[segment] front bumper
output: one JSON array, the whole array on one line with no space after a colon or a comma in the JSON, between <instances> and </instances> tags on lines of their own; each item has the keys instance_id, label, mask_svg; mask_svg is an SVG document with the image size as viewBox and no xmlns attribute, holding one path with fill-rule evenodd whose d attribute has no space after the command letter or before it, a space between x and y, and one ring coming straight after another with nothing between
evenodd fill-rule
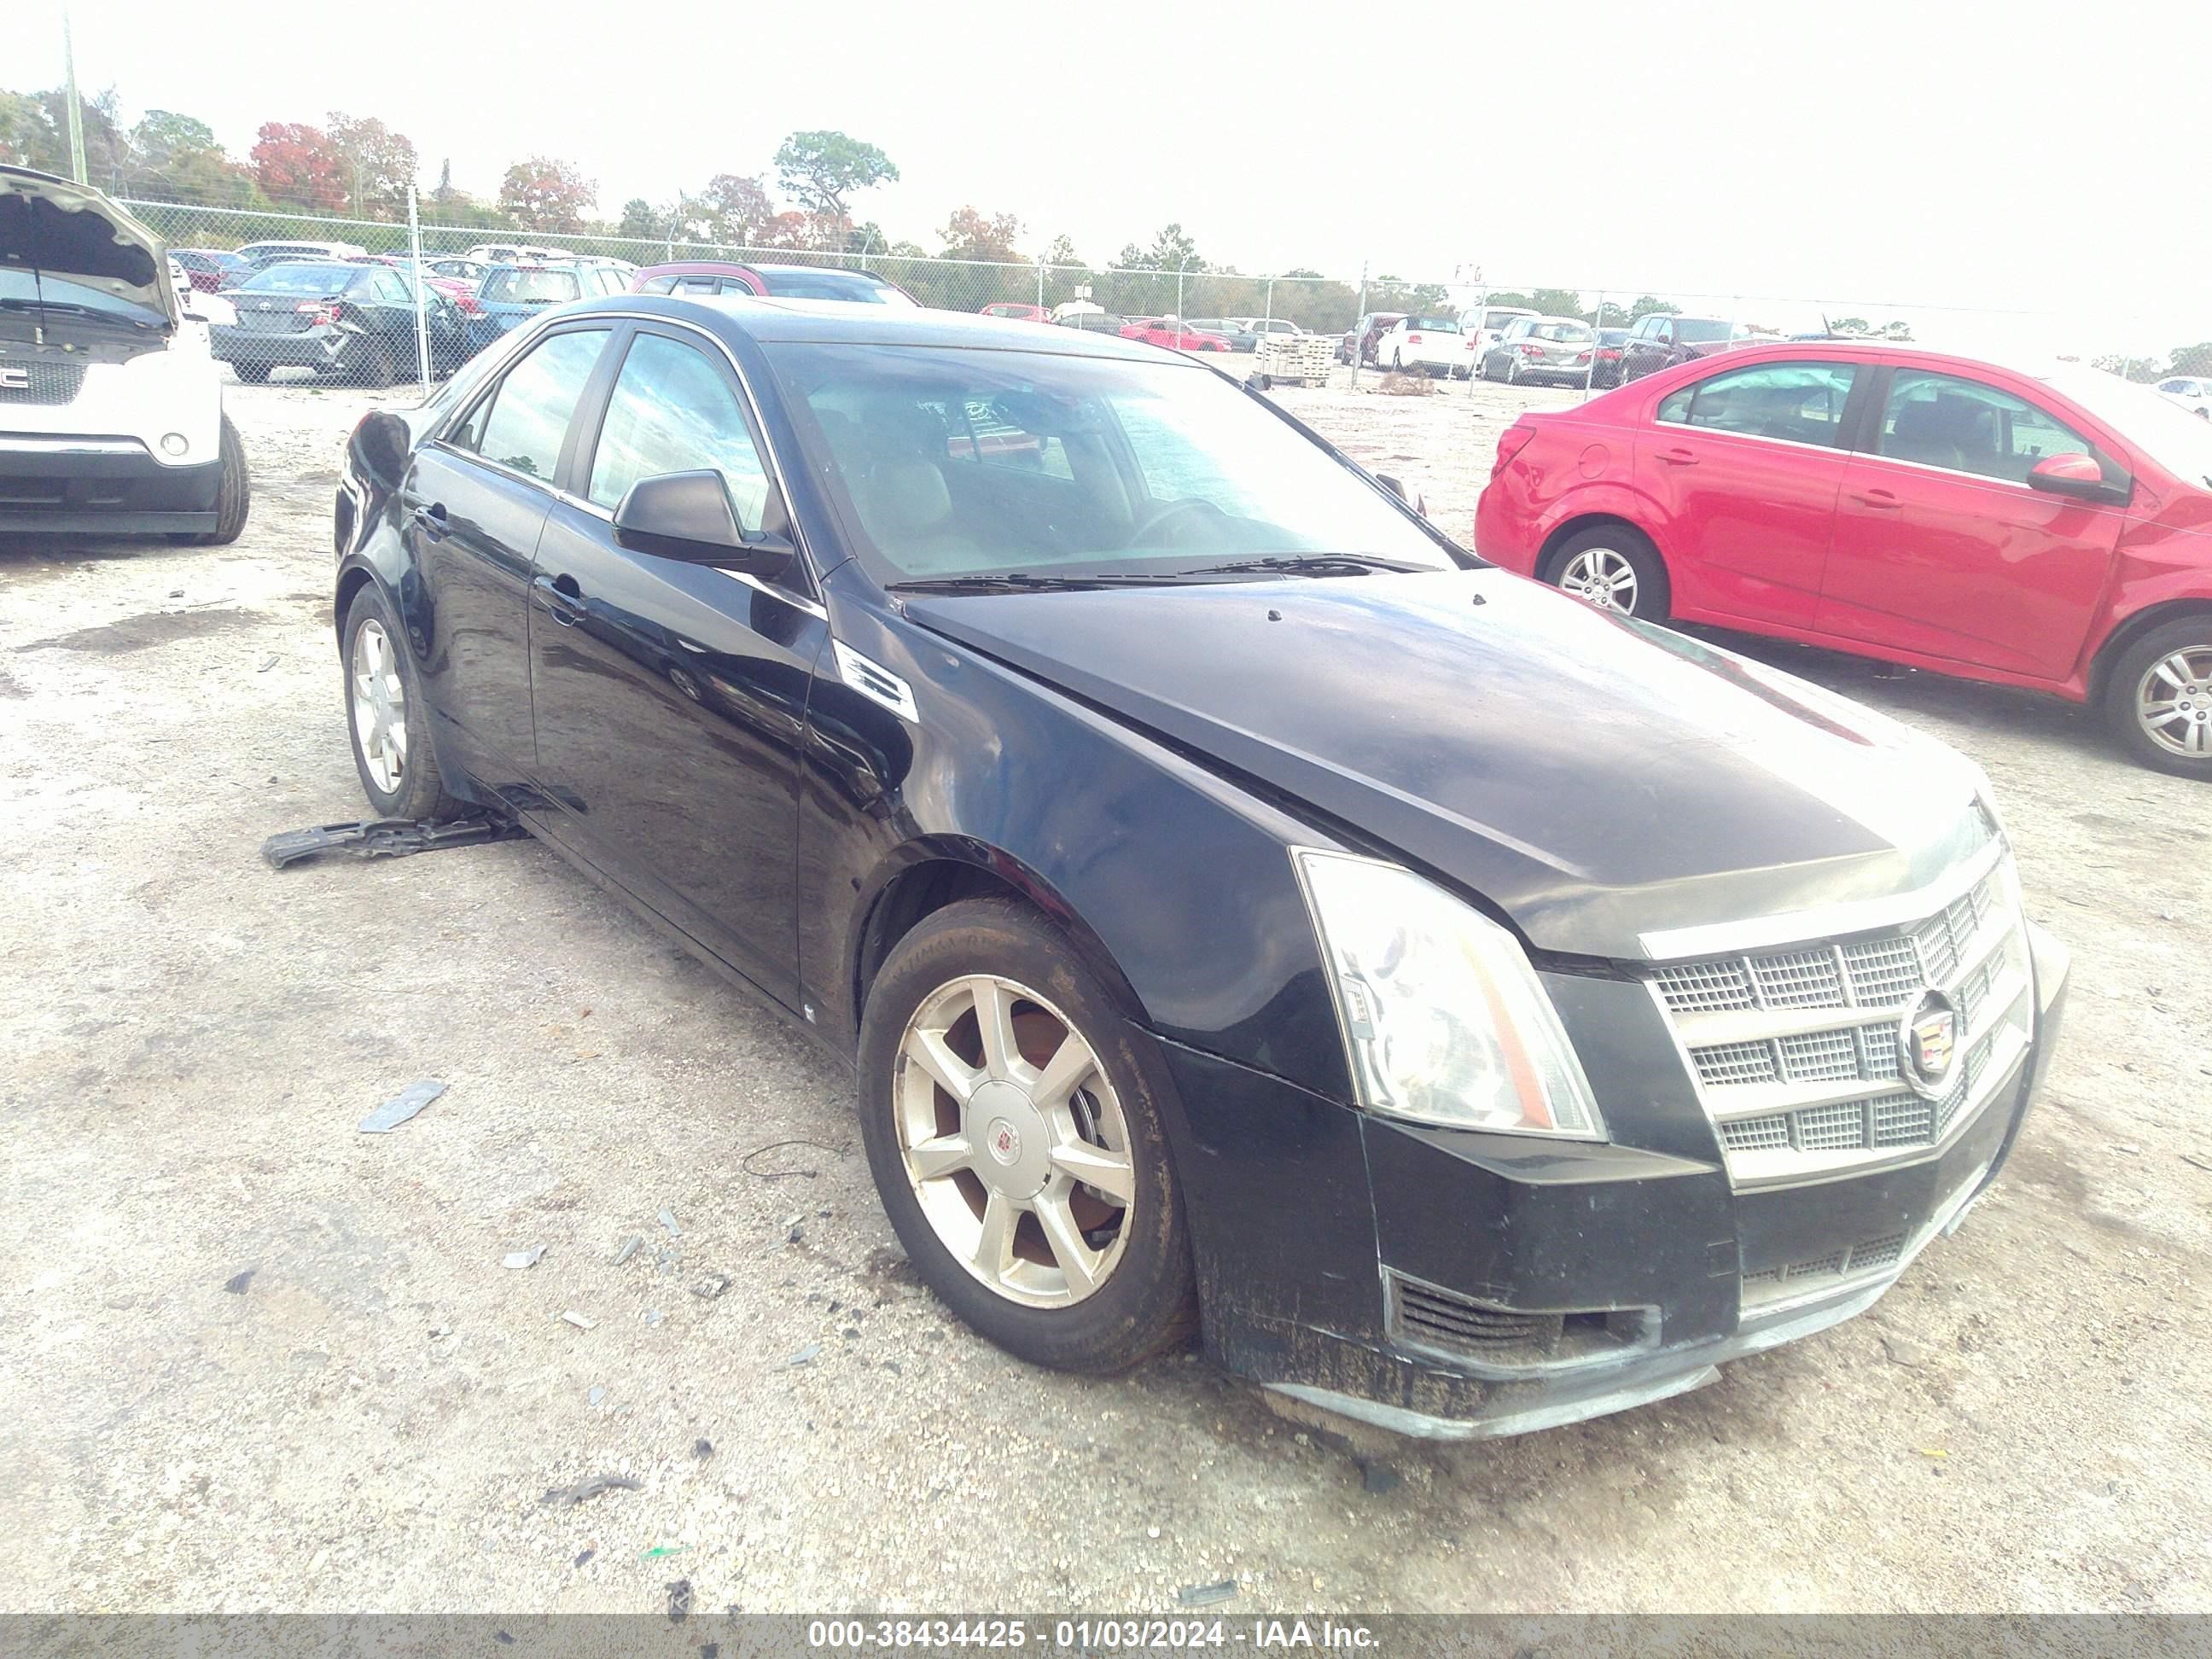
<instances>
[{"instance_id":1,"label":"front bumper","mask_svg":"<svg viewBox=\"0 0 2212 1659\"><path fill-rule=\"evenodd\" d=\"M1257 1073L1179 1048L1169 1051L1188 1122L1177 1167L1197 1172L1191 1215L1208 1348L1226 1369L1299 1401L1413 1437L1468 1440L1529 1432L1662 1400L1714 1381L1720 1364L1827 1328L1878 1301L1931 1239L1955 1226L2001 1168L2043 1074L2062 1012L2067 967L2062 946L2031 929L2039 1011L2036 1039L1962 1132L1920 1161L1787 1188L1734 1191L1694 1097L1634 1063L1651 1048L1625 1038L1617 1054L1585 1055L1601 1094L1633 1079L1667 1110L1660 1149L1424 1129L1361 1114Z\"/></svg>"},{"instance_id":2,"label":"front bumper","mask_svg":"<svg viewBox=\"0 0 2212 1659\"><path fill-rule=\"evenodd\" d=\"M71 437L0 434L0 533L63 532L126 534L209 532L216 527L221 460L194 465L166 465L138 439L121 436Z\"/></svg>"}]
</instances>

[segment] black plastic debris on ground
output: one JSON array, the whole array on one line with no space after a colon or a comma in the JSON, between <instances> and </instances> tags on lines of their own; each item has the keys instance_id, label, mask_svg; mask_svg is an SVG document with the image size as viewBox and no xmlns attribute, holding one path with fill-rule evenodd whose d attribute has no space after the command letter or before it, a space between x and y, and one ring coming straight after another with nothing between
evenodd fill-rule
<instances>
[{"instance_id":1,"label":"black plastic debris on ground","mask_svg":"<svg viewBox=\"0 0 2212 1659\"><path fill-rule=\"evenodd\" d=\"M1234 1579L1209 1584L1183 1587L1178 1593L1178 1601L1186 1607L1200 1607L1212 1605L1233 1599L1238 1592L1238 1584Z\"/></svg>"},{"instance_id":2,"label":"black plastic debris on ground","mask_svg":"<svg viewBox=\"0 0 2212 1659\"><path fill-rule=\"evenodd\" d=\"M477 817L441 823L424 820L382 819L331 824L280 833L264 841L260 855L276 869L330 853L343 852L356 858L393 857L523 837L528 834L518 823Z\"/></svg>"},{"instance_id":3,"label":"black plastic debris on ground","mask_svg":"<svg viewBox=\"0 0 2212 1659\"><path fill-rule=\"evenodd\" d=\"M693 1589L687 1577L669 1583L665 1587L668 1597L667 1615L672 1623L680 1623L689 1616L693 1605Z\"/></svg>"},{"instance_id":4,"label":"black plastic debris on ground","mask_svg":"<svg viewBox=\"0 0 2212 1659\"><path fill-rule=\"evenodd\" d=\"M258 1269L250 1267L239 1273L225 1282L222 1287L225 1291L234 1294L245 1294Z\"/></svg>"},{"instance_id":5,"label":"black plastic debris on ground","mask_svg":"<svg viewBox=\"0 0 2212 1659\"><path fill-rule=\"evenodd\" d=\"M622 1475L600 1475L568 1486L547 1489L541 1502L562 1508L571 1507L602 1492L611 1490L642 1491L642 1483L633 1478Z\"/></svg>"}]
</instances>

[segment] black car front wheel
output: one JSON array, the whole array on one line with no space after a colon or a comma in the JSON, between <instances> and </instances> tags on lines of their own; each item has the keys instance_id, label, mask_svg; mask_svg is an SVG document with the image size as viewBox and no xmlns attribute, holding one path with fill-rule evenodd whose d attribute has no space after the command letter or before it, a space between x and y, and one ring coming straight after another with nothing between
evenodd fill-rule
<instances>
[{"instance_id":1,"label":"black car front wheel","mask_svg":"<svg viewBox=\"0 0 2212 1659\"><path fill-rule=\"evenodd\" d=\"M862 1133L874 1180L892 1224L922 1279L967 1324L1030 1363L1079 1372L1115 1373L1188 1340L1196 1321L1193 1268L1182 1196L1166 1140L1161 1103L1173 1086L1156 1048L1062 939L1035 912L1012 899L963 901L932 915L898 943L867 994L858 1066Z\"/></svg>"},{"instance_id":2,"label":"black car front wheel","mask_svg":"<svg viewBox=\"0 0 2212 1659\"><path fill-rule=\"evenodd\" d=\"M273 365L266 362L250 360L240 360L233 362L232 366L236 377L242 382L249 384L264 384L270 377Z\"/></svg>"},{"instance_id":3,"label":"black car front wheel","mask_svg":"<svg viewBox=\"0 0 2212 1659\"><path fill-rule=\"evenodd\" d=\"M344 673L344 703L356 770L377 817L442 819L460 816L466 805L447 793L428 734L428 708L398 619L380 589L371 581L358 590L348 608L341 634Z\"/></svg>"}]
</instances>

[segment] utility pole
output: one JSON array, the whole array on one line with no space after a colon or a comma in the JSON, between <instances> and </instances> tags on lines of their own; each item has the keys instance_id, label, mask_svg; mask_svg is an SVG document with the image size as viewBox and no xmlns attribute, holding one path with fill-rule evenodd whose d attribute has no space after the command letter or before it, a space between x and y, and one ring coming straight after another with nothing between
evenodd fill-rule
<instances>
[{"instance_id":1,"label":"utility pole","mask_svg":"<svg viewBox=\"0 0 2212 1659\"><path fill-rule=\"evenodd\" d=\"M84 185L88 183L79 95L74 68L73 43L68 11L65 7L63 12L68 133L70 150L72 175L76 184Z\"/></svg>"}]
</instances>

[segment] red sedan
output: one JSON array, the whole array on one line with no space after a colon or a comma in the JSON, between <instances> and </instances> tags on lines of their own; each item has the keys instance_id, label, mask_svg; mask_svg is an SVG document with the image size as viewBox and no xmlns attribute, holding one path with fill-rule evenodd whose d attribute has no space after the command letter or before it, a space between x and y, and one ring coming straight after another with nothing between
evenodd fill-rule
<instances>
[{"instance_id":1,"label":"red sedan","mask_svg":"<svg viewBox=\"0 0 2212 1659\"><path fill-rule=\"evenodd\" d=\"M1132 319L1120 330L1121 337L1182 351L1231 351L1234 346L1226 336L1194 329L1171 318Z\"/></svg>"},{"instance_id":2,"label":"red sedan","mask_svg":"<svg viewBox=\"0 0 2212 1659\"><path fill-rule=\"evenodd\" d=\"M1923 351L1851 342L1759 345L1674 367L1565 410L1522 413L1504 434L1474 522L1477 550L1498 563L1640 618L1710 623L2100 704L2121 744L2148 765L2212 779L2212 428L2116 377L2066 365L2042 375Z\"/></svg>"}]
</instances>

